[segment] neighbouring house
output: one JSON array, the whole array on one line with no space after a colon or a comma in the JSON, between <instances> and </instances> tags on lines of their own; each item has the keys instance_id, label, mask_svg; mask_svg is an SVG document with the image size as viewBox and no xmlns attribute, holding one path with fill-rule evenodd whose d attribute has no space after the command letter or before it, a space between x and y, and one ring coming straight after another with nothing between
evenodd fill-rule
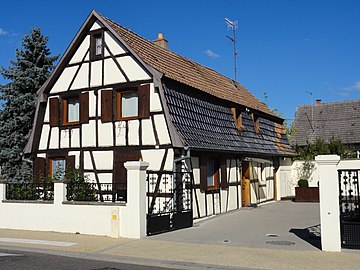
<instances>
[{"instance_id":1,"label":"neighbouring house","mask_svg":"<svg viewBox=\"0 0 360 270\"><path fill-rule=\"evenodd\" d=\"M148 173L158 173L156 177L148 179L149 215L156 210L160 213L168 208L170 204L178 209L187 206L192 218L199 218L236 209L246 204L259 203L280 198L282 177L288 177L291 172L281 169L284 161L295 154L287 140L282 119L271 111L239 83L173 52L167 48L168 41L160 35L153 43L96 12L92 11L65 52L51 76L39 90L34 125L25 152L34 159L34 175L53 175L57 168L80 168L94 183L110 183L114 185L116 200L124 200L132 194L126 194L127 177L123 162L140 159L149 162ZM184 199L183 192L191 186L190 197ZM179 171L187 173L189 182L184 182ZM169 181L175 181L177 188L169 188ZM167 172L171 179L158 172Z\"/></svg>"},{"instance_id":2,"label":"neighbouring house","mask_svg":"<svg viewBox=\"0 0 360 270\"><path fill-rule=\"evenodd\" d=\"M296 131L291 139L291 143L300 147L306 146L308 142L313 144L318 138L328 142L333 138L341 140L341 142L354 148L357 152L358 159L360 154L360 126L359 122L360 116L360 100L353 100L336 102L322 103L321 100L317 100L316 104L304 105L299 106L295 114L294 125Z\"/></svg>"}]
</instances>

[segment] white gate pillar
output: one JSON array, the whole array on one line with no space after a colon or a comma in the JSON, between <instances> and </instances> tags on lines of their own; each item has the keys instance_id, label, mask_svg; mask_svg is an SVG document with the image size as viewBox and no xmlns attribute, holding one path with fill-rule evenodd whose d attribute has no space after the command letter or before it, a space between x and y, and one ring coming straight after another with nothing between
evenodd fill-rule
<instances>
[{"instance_id":1,"label":"white gate pillar","mask_svg":"<svg viewBox=\"0 0 360 270\"><path fill-rule=\"evenodd\" d=\"M320 155L315 157L315 160L318 164L320 182L319 180L320 211L321 233L321 243L323 251L332 251L341 252L341 246L340 223L339 196L339 188L337 166L340 160L340 157L336 155Z\"/></svg>"},{"instance_id":2,"label":"white gate pillar","mask_svg":"<svg viewBox=\"0 0 360 270\"><path fill-rule=\"evenodd\" d=\"M122 222L120 233L121 237L136 238L138 239L146 236L146 170L150 164L148 162L140 161L128 161L123 165L127 170L127 195L126 212L126 216L127 220L120 220L121 224Z\"/></svg>"},{"instance_id":3,"label":"white gate pillar","mask_svg":"<svg viewBox=\"0 0 360 270\"><path fill-rule=\"evenodd\" d=\"M4 199L5 201L6 199L6 184L5 182L1 182L0 180L0 205Z\"/></svg>"}]
</instances>

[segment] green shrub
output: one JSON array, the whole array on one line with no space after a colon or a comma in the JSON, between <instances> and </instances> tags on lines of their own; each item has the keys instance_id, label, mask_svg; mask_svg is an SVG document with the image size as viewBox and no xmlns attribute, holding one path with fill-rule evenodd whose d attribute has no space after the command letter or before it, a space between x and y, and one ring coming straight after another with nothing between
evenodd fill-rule
<instances>
[{"instance_id":1,"label":"green shrub","mask_svg":"<svg viewBox=\"0 0 360 270\"><path fill-rule=\"evenodd\" d=\"M309 185L308 180L306 179L300 179L298 182L298 186L301 187L308 187Z\"/></svg>"},{"instance_id":2,"label":"green shrub","mask_svg":"<svg viewBox=\"0 0 360 270\"><path fill-rule=\"evenodd\" d=\"M96 196L96 190L93 184L88 181L88 176L83 174L79 169L73 169L68 172L66 176L68 189L67 187L67 197L68 201L97 201Z\"/></svg>"}]
</instances>

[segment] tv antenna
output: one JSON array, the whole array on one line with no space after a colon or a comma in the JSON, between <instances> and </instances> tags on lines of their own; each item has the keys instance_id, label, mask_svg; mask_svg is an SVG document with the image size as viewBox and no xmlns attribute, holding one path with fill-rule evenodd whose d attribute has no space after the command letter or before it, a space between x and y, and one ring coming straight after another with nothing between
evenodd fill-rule
<instances>
[{"instance_id":1,"label":"tv antenna","mask_svg":"<svg viewBox=\"0 0 360 270\"><path fill-rule=\"evenodd\" d=\"M236 21L231 21L227 18L225 18L225 21L227 24L229 26L227 27L232 29L232 37L231 37L227 35L226 36L233 44L233 48L234 66L234 81L236 81L236 58L237 54L236 47L236 30L238 26L238 22Z\"/></svg>"},{"instance_id":2,"label":"tv antenna","mask_svg":"<svg viewBox=\"0 0 360 270\"><path fill-rule=\"evenodd\" d=\"M313 131L314 131L313 124L313 93L308 91L304 91L309 94L310 94L310 98L311 114L311 122L310 124Z\"/></svg>"}]
</instances>

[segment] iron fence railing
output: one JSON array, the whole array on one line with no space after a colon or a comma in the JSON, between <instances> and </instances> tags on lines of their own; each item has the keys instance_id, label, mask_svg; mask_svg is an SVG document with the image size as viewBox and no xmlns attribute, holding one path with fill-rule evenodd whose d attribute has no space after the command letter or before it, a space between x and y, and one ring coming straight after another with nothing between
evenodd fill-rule
<instances>
[{"instance_id":1,"label":"iron fence railing","mask_svg":"<svg viewBox=\"0 0 360 270\"><path fill-rule=\"evenodd\" d=\"M51 182L45 182L41 183L10 183L6 184L6 200L41 200L48 201L54 199L54 184Z\"/></svg>"},{"instance_id":2,"label":"iron fence railing","mask_svg":"<svg viewBox=\"0 0 360 270\"><path fill-rule=\"evenodd\" d=\"M82 182L78 183L74 182L75 183L68 183L67 186L67 197L66 195L68 201L88 201L109 202L127 202L127 189L126 184L120 183L106 183Z\"/></svg>"}]
</instances>

